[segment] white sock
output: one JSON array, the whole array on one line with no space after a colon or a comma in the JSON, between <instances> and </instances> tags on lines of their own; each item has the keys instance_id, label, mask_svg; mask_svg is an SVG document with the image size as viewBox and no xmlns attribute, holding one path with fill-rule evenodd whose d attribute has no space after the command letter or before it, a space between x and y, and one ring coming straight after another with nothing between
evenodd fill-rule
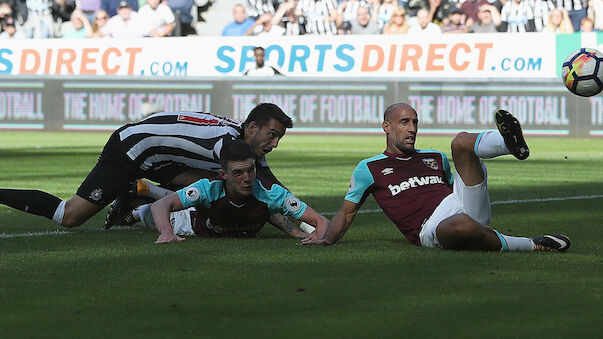
<instances>
[{"instance_id":1,"label":"white sock","mask_svg":"<svg viewBox=\"0 0 603 339\"><path fill-rule=\"evenodd\" d=\"M66 203L63 199L59 204L57 208L54 213L52 220L57 223L61 225L62 225L62 223L64 215Z\"/></svg>"},{"instance_id":2,"label":"white sock","mask_svg":"<svg viewBox=\"0 0 603 339\"><path fill-rule=\"evenodd\" d=\"M504 235L495 230L495 231L499 238L501 242L501 251L521 251L519 252L533 251L534 247L534 244L531 238L521 237L517 237Z\"/></svg>"},{"instance_id":3,"label":"white sock","mask_svg":"<svg viewBox=\"0 0 603 339\"><path fill-rule=\"evenodd\" d=\"M483 159L487 159L496 157L501 155L512 154L505 145L504 140L499 131L487 131L479 134L477 138L474 151L477 156Z\"/></svg>"},{"instance_id":4,"label":"white sock","mask_svg":"<svg viewBox=\"0 0 603 339\"><path fill-rule=\"evenodd\" d=\"M137 195L146 196L153 198L158 200L174 192L173 191L160 187L146 180L137 179Z\"/></svg>"},{"instance_id":5,"label":"white sock","mask_svg":"<svg viewBox=\"0 0 603 339\"><path fill-rule=\"evenodd\" d=\"M151 204L146 204L138 207L133 210L132 213L134 219L142 221L146 226L152 229L153 229L152 213L151 212L150 208Z\"/></svg>"}]
</instances>

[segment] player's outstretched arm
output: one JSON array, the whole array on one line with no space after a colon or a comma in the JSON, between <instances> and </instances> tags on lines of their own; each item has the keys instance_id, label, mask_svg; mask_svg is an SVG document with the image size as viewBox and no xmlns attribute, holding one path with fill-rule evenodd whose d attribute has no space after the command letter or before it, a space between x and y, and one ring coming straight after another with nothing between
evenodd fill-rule
<instances>
[{"instance_id":1,"label":"player's outstretched arm","mask_svg":"<svg viewBox=\"0 0 603 339\"><path fill-rule=\"evenodd\" d=\"M322 237L316 238L311 237L301 240L302 245L332 245L342 237L351 225L361 205L345 200L340 208L340 209L328 225L326 231Z\"/></svg>"},{"instance_id":2,"label":"player's outstretched arm","mask_svg":"<svg viewBox=\"0 0 603 339\"><path fill-rule=\"evenodd\" d=\"M289 217L279 214L275 214L270 216L268 222L280 230L292 237L303 239L309 236L309 234L302 231L298 229L300 221L293 219L293 220Z\"/></svg>"},{"instance_id":3,"label":"player's outstretched arm","mask_svg":"<svg viewBox=\"0 0 603 339\"><path fill-rule=\"evenodd\" d=\"M308 205L306 209L299 220L308 224L316 228L308 237L304 239L318 239L322 238L328 228L329 220L317 212Z\"/></svg>"},{"instance_id":4,"label":"player's outstretched arm","mask_svg":"<svg viewBox=\"0 0 603 339\"><path fill-rule=\"evenodd\" d=\"M151 211L155 228L160 234L156 242L157 243L181 242L187 239L175 235L169 219L170 215L170 212L180 210L184 208L180 199L176 193L173 193L155 202L151 206Z\"/></svg>"}]
</instances>

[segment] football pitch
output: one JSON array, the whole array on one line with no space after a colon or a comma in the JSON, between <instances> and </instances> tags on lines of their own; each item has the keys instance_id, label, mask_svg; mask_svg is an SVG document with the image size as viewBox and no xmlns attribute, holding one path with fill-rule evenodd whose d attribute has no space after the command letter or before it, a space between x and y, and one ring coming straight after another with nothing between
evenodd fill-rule
<instances>
[{"instance_id":1,"label":"football pitch","mask_svg":"<svg viewBox=\"0 0 603 339\"><path fill-rule=\"evenodd\" d=\"M443 251L416 247L409 243L369 197L345 237L332 247L297 247L297 241L267 224L256 239L209 239L191 238L180 244L154 245L157 234L140 228L119 228L103 231L104 211L78 229L64 229L45 219L0 206L0 338L112 337L127 338L378 338L442 338L599 338L603 330L603 139L526 138L533 153L524 163L508 156L486 161L492 205L492 226L509 235L537 236L549 233L566 233L573 241L568 253L482 253ZM384 151L384 136L329 136L287 135L268 159L273 172L293 193L330 219L343 201L354 166L361 160ZM96 161L109 133L0 132L0 188L42 189L65 199L70 198ZM442 150L450 157L450 137L418 136L417 148Z\"/></svg>"}]
</instances>

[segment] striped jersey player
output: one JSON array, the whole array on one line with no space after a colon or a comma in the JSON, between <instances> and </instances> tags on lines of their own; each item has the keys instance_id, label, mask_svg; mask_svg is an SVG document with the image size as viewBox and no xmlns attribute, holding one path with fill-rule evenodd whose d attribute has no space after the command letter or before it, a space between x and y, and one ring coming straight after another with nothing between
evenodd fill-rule
<instances>
[{"instance_id":1,"label":"striped jersey player","mask_svg":"<svg viewBox=\"0 0 603 339\"><path fill-rule=\"evenodd\" d=\"M456 175L453 181L445 154L434 151L423 151L415 149L418 126L418 115L412 107L401 102L390 106L385 111L382 126L386 136L386 149L384 153L360 162L353 174L349 190L340 209L331 222L324 236L320 239L315 234L303 240L301 244L332 244L342 237L351 224L368 194L372 194L384 212L413 244L427 247L456 250L513 251L566 251L570 245L569 237L561 235L547 235L535 238L519 237L504 235L490 227L491 211L487 183L487 170L481 159L511 154L521 161L529 157L529 149L526 143L518 120L508 112L501 110L494 112L498 130L479 133L460 132L452 141L451 146Z\"/></svg>"},{"instance_id":2,"label":"striped jersey player","mask_svg":"<svg viewBox=\"0 0 603 339\"><path fill-rule=\"evenodd\" d=\"M97 163L72 198L66 201L48 193L36 190L0 189L0 203L29 213L46 217L66 227L77 227L97 213L117 197L128 192L131 182L138 178L147 178L163 184L183 187L201 178L211 177L220 166L219 152L225 140L240 139L248 143L254 152L260 176L277 182L265 162L265 155L277 147L287 128L292 128L292 121L278 106L271 104L260 104L251 111L244 123L206 113L184 112L167 112L154 114L141 121L125 125L114 132L105 146Z\"/></svg>"}]
</instances>

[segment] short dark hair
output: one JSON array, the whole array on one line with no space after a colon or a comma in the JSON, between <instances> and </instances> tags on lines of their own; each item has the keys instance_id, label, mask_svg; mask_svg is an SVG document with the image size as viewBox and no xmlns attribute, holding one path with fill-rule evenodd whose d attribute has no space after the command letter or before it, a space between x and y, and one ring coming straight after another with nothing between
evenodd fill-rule
<instances>
[{"instance_id":1,"label":"short dark hair","mask_svg":"<svg viewBox=\"0 0 603 339\"><path fill-rule=\"evenodd\" d=\"M224 142L220 154L220 163L223 170L227 170L227 165L229 161L243 161L249 159L255 159L255 156L249 144L243 140L237 139L232 140L224 140Z\"/></svg>"},{"instance_id":2,"label":"short dark hair","mask_svg":"<svg viewBox=\"0 0 603 339\"><path fill-rule=\"evenodd\" d=\"M244 123L244 126L248 126L251 122L255 122L260 128L268 124L272 118L282 123L286 128L292 128L293 124L292 119L283 112L277 105L270 103L261 103L252 109Z\"/></svg>"},{"instance_id":3,"label":"short dark hair","mask_svg":"<svg viewBox=\"0 0 603 339\"><path fill-rule=\"evenodd\" d=\"M265 51L265 49L263 47L259 46L257 48L256 46L253 50L255 54L255 51L260 50Z\"/></svg>"}]
</instances>

